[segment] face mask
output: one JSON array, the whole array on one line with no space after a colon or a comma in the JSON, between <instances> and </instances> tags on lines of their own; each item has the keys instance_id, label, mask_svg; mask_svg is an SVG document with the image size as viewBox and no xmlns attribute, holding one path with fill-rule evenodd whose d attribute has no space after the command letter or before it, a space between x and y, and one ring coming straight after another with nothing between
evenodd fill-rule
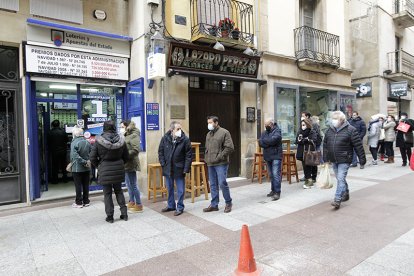
<instances>
[{"instance_id":1,"label":"face mask","mask_svg":"<svg viewBox=\"0 0 414 276\"><path fill-rule=\"evenodd\" d=\"M177 131L176 130L175 135L177 137L181 137L182 136L182 132L181 129Z\"/></svg>"},{"instance_id":2,"label":"face mask","mask_svg":"<svg viewBox=\"0 0 414 276\"><path fill-rule=\"evenodd\" d=\"M337 119L332 119L332 124L335 128L339 127L339 120Z\"/></svg>"},{"instance_id":3,"label":"face mask","mask_svg":"<svg viewBox=\"0 0 414 276\"><path fill-rule=\"evenodd\" d=\"M125 128L120 128L119 132L121 133L119 134L125 134Z\"/></svg>"},{"instance_id":4,"label":"face mask","mask_svg":"<svg viewBox=\"0 0 414 276\"><path fill-rule=\"evenodd\" d=\"M301 130L306 130L308 128L305 126L300 127L303 129Z\"/></svg>"},{"instance_id":5,"label":"face mask","mask_svg":"<svg viewBox=\"0 0 414 276\"><path fill-rule=\"evenodd\" d=\"M270 131L271 129L271 127L269 126L265 126L266 131Z\"/></svg>"},{"instance_id":6,"label":"face mask","mask_svg":"<svg viewBox=\"0 0 414 276\"><path fill-rule=\"evenodd\" d=\"M208 128L210 131L214 130L214 125L212 124L208 124Z\"/></svg>"},{"instance_id":7,"label":"face mask","mask_svg":"<svg viewBox=\"0 0 414 276\"><path fill-rule=\"evenodd\" d=\"M404 114L402 117L401 115L401 120L405 120L406 118L406 116Z\"/></svg>"}]
</instances>

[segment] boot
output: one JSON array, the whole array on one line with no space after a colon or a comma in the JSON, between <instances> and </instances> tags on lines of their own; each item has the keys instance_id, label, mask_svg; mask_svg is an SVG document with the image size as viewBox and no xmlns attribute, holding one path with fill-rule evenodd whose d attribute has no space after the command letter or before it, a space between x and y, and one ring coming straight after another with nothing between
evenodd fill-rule
<instances>
[{"instance_id":1,"label":"boot","mask_svg":"<svg viewBox=\"0 0 414 276\"><path fill-rule=\"evenodd\" d=\"M383 163L394 163L394 157L392 156L393 157L388 157L388 160Z\"/></svg>"},{"instance_id":2,"label":"boot","mask_svg":"<svg viewBox=\"0 0 414 276\"><path fill-rule=\"evenodd\" d=\"M381 154L380 156L380 160L383 161L384 161L384 154Z\"/></svg>"}]
</instances>

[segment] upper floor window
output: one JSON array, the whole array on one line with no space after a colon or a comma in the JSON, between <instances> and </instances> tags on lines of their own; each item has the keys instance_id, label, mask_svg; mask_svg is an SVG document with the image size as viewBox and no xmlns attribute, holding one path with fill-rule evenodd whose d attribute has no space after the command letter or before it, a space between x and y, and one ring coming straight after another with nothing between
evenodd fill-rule
<instances>
[{"instance_id":1,"label":"upper floor window","mask_svg":"<svg viewBox=\"0 0 414 276\"><path fill-rule=\"evenodd\" d=\"M50 18L74 23L83 24L83 2L80 0L30 0L30 14L38 16Z\"/></svg>"},{"instance_id":2,"label":"upper floor window","mask_svg":"<svg viewBox=\"0 0 414 276\"><path fill-rule=\"evenodd\" d=\"M19 0L0 0L0 9L2 9L10 11L15 11L15 12L19 11Z\"/></svg>"},{"instance_id":3,"label":"upper floor window","mask_svg":"<svg viewBox=\"0 0 414 276\"><path fill-rule=\"evenodd\" d=\"M301 20L300 25L303 26L314 27L314 16L315 4L315 0L300 0L300 12L301 16L300 20Z\"/></svg>"}]
</instances>

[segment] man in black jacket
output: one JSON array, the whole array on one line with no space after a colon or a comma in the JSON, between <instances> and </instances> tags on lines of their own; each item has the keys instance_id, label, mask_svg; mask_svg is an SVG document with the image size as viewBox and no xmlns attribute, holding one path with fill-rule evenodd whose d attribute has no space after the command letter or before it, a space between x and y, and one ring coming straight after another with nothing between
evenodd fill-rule
<instances>
[{"instance_id":1,"label":"man in black jacket","mask_svg":"<svg viewBox=\"0 0 414 276\"><path fill-rule=\"evenodd\" d=\"M168 203L167 207L163 208L161 212L175 211L174 216L178 216L182 214L184 209L184 204L185 180L184 178L186 173L189 173L192 161L192 152L190 139L185 135L181 128L181 124L174 120L170 125L170 129L161 140L158 151L159 161L162 167L163 174L166 178L166 184L168 192ZM177 194L178 200L176 205L174 194L174 179L177 187Z\"/></svg>"},{"instance_id":2,"label":"man in black jacket","mask_svg":"<svg viewBox=\"0 0 414 276\"><path fill-rule=\"evenodd\" d=\"M358 131L347 122L345 114L339 110L332 113L331 119L331 127L326 132L324 139L323 154L324 152L324 161L332 163L337 181L337 188L334 201L330 204L339 210L341 202L349 200L349 190L346 178L353 156L354 149L358 157L361 165L365 165L366 161L365 153L363 147Z\"/></svg>"},{"instance_id":3,"label":"man in black jacket","mask_svg":"<svg viewBox=\"0 0 414 276\"><path fill-rule=\"evenodd\" d=\"M66 161L67 155L67 151L68 147L67 145L68 141L68 137L66 133L60 126L60 120L54 120L51 124L52 129L48 132L48 142L50 155L51 161L50 159L51 169L51 184L58 184L58 174L60 169L63 175L63 181L67 183L67 174L66 170L67 160Z\"/></svg>"},{"instance_id":4,"label":"man in black jacket","mask_svg":"<svg viewBox=\"0 0 414 276\"><path fill-rule=\"evenodd\" d=\"M277 200L280 198L282 174L281 170L282 166L282 156L283 152L282 147L282 138L280 129L272 118L270 118L265 121L265 130L262 134L259 140L259 144L263 149L263 157L267 164L268 171L270 175L271 181L271 192L267 196L272 198L272 200Z\"/></svg>"},{"instance_id":5,"label":"man in black jacket","mask_svg":"<svg viewBox=\"0 0 414 276\"><path fill-rule=\"evenodd\" d=\"M366 134L366 125L365 123L359 115L357 111L354 111L351 118L348 120L349 124L355 128L356 128L362 141L363 139ZM353 157L351 167L357 167L357 165L358 161L356 152L354 150ZM360 165L360 169L364 169L364 165Z\"/></svg>"}]
</instances>

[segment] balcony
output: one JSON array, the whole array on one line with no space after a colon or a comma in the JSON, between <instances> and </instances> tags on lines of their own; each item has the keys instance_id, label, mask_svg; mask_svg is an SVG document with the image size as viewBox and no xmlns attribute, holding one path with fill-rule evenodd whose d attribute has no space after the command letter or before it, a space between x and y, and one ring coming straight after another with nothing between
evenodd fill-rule
<instances>
[{"instance_id":1,"label":"balcony","mask_svg":"<svg viewBox=\"0 0 414 276\"><path fill-rule=\"evenodd\" d=\"M384 71L386 72L388 78L394 81L403 81L407 80L410 85L414 85L414 56L402 50L391 52L387 54L388 58L388 71Z\"/></svg>"},{"instance_id":2,"label":"balcony","mask_svg":"<svg viewBox=\"0 0 414 276\"><path fill-rule=\"evenodd\" d=\"M298 66L300 69L328 74L339 68L340 64L340 55L339 36L325 32L307 26L303 26L294 30L295 42L295 56L297 60Z\"/></svg>"},{"instance_id":3,"label":"balcony","mask_svg":"<svg viewBox=\"0 0 414 276\"><path fill-rule=\"evenodd\" d=\"M224 46L231 47L240 49L244 49L248 47L254 47L254 21L253 6L239 1L229 0L191 0L190 4L191 12L191 40L206 43L213 43L219 40Z\"/></svg>"},{"instance_id":4,"label":"balcony","mask_svg":"<svg viewBox=\"0 0 414 276\"><path fill-rule=\"evenodd\" d=\"M395 0L394 3L394 13L392 16L394 21L396 25L402 28L406 28L414 26L414 0Z\"/></svg>"}]
</instances>

